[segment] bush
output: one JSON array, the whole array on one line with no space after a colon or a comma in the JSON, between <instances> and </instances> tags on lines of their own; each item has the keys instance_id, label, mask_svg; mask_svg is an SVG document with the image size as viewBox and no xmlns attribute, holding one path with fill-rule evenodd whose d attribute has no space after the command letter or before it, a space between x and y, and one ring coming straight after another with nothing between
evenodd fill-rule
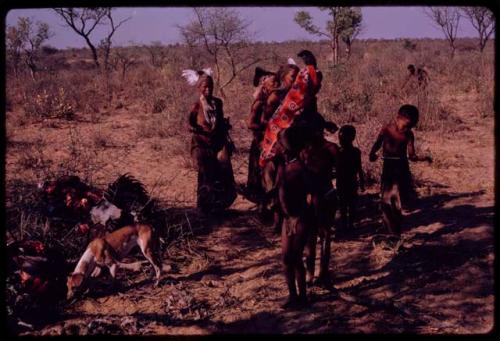
<instances>
[{"instance_id":1,"label":"bush","mask_svg":"<svg viewBox=\"0 0 500 341\"><path fill-rule=\"evenodd\" d=\"M24 110L27 115L37 118L61 118L69 120L73 120L75 113L74 106L69 100L64 88L59 88L56 93L51 93L45 89L40 93L31 98L24 105Z\"/></svg>"}]
</instances>

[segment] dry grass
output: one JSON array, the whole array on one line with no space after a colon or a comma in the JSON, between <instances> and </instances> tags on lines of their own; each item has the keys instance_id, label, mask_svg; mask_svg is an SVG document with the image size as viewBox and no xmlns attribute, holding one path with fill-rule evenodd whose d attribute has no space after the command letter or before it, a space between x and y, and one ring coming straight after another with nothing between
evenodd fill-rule
<instances>
[{"instance_id":1,"label":"dry grass","mask_svg":"<svg viewBox=\"0 0 500 341\"><path fill-rule=\"evenodd\" d=\"M195 90L187 85L180 76L181 70L191 67L205 67L210 65L200 51L190 51L182 46L169 46L164 63L151 65L149 52L143 47L129 47L137 62L128 70L123 79L120 70L114 70L107 76L93 69L87 50L62 50L43 56L42 64L53 71L39 73L35 82L26 74L17 78L7 73L6 134L7 138L6 181L7 231L16 238L28 236L59 241L68 233L67 227L55 225L49 229L40 215L36 193L37 182L65 174L76 174L88 183L102 188L127 171L140 180L158 201L162 212L155 223L160 226L164 250L172 262L198 273L210 266L213 260L203 251L199 250L195 236L210 228L208 222L194 212L196 176L190 157L190 135L187 128L187 112L196 98ZM324 77L323 85L318 97L320 113L339 125L354 124L358 130L355 145L361 149L363 166L368 184L374 186L378 184L381 168L379 162L369 163L368 153L382 125L390 120L402 104L416 104L421 112L421 119L415 131L418 152L434 155L433 165L411 165L417 182L433 188L429 173L464 191L476 191L478 186L487 186L492 193L493 161L484 160L480 154L491 150L493 141L484 125L493 118L493 46L489 45L482 56L472 48L474 41L462 39L454 59L450 60L446 42L438 40L382 41L365 41L354 44L351 59L333 68L327 61L329 49L325 43L304 42L256 43L247 50L262 57L261 67L274 70L301 49L310 49L316 56ZM237 149L232 159L236 182L245 182L251 136L246 124L252 99L252 68L239 75L225 90L224 109L233 126L231 134ZM406 93L401 88L407 74L406 67L409 63L426 66L431 80L427 89ZM71 245L65 251L72 257L82 250L83 241L70 234ZM476 181L477 163L492 171ZM463 146L450 143L447 137L463 136ZM476 130L485 134L480 146L475 144ZM460 156L465 147L473 155L468 159ZM329 139L337 142L337 135L327 135Z\"/></svg>"},{"instance_id":2,"label":"dry grass","mask_svg":"<svg viewBox=\"0 0 500 341\"><path fill-rule=\"evenodd\" d=\"M11 144L7 157L16 159L16 166L7 168L7 179L22 179L27 182L34 182L61 174L77 174L87 181L105 183L122 171L132 170L142 180L150 184L158 174L145 164L158 162L170 174L177 173L169 165L174 160L179 167L188 171L192 169L185 113L196 98L195 91L184 83L179 71L188 67L193 60L201 66L209 65L200 51L191 51L181 46L172 46L165 49L168 62L152 65L149 52L143 47L124 48L124 52L136 55L136 63L128 70L123 79L118 69L107 75L88 67L88 51L75 49L55 51L43 55L42 63L52 71L39 73L35 82L26 74L17 79L11 74L7 74L7 140L31 141L27 144ZM445 41L424 39L416 41L364 41L355 44L351 58L340 65L333 67L325 61L329 51L327 44L308 42L290 42L277 44L255 43L247 52L257 54L263 59L259 66L273 70L303 48L310 49L318 58L324 77L323 86L319 96L319 109L324 116L340 125L350 123L356 125L358 133L356 143L363 153L363 165L369 182L375 183L379 179L380 166L367 161L367 154L381 126L393 117L400 105L408 103L417 105L421 112L421 119L416 130L417 141L422 133L455 134L468 128L459 114L464 109L455 107L450 94L467 96L475 100L470 113L480 118L491 117L493 110L493 60L490 45L483 55L470 48L473 41L464 39L459 42L459 49L454 59L449 59ZM225 112L233 125L232 136L238 149L233 162L237 179L241 181L246 176L247 154L250 138L246 123L251 97L252 69L247 69L226 89ZM427 89L410 92L400 89L406 77L406 66L411 63L425 66L431 79ZM166 185L160 196L171 199ZM190 178L188 188L193 188L194 178Z\"/></svg>"}]
</instances>

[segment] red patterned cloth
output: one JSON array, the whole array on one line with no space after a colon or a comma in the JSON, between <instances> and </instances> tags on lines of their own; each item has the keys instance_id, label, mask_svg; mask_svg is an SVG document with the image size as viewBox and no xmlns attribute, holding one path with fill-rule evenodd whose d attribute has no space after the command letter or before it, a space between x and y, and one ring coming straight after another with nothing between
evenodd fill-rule
<instances>
[{"instance_id":1,"label":"red patterned cloth","mask_svg":"<svg viewBox=\"0 0 500 341\"><path fill-rule=\"evenodd\" d=\"M277 140L278 133L282 130L288 128L293 122L296 117L301 114L303 110L314 98L320 86L320 81L317 75L317 71L312 65L308 65L300 71L292 87L288 92L283 101L269 121L261 145L261 152L259 164L262 168L266 162L274 156L273 147Z\"/></svg>"}]
</instances>

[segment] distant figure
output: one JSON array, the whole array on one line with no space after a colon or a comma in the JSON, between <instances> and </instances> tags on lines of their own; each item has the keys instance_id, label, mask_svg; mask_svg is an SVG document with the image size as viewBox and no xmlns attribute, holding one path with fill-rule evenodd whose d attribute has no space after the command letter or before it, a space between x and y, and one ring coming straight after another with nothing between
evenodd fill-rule
<instances>
[{"instance_id":1,"label":"distant figure","mask_svg":"<svg viewBox=\"0 0 500 341\"><path fill-rule=\"evenodd\" d=\"M196 85L200 96L198 101L194 104L189 113L189 122L192 134L191 153L198 169L197 207L206 213L215 212L225 209L233 203L236 197L236 192L233 172L230 159L234 146L229 136L230 123L224 117L222 100L213 96L214 83L211 75L212 69L205 69L201 71L184 70L183 75L190 85Z\"/></svg>"},{"instance_id":2,"label":"distant figure","mask_svg":"<svg viewBox=\"0 0 500 341\"><path fill-rule=\"evenodd\" d=\"M403 203L407 201L410 195L414 194L412 179L409 167L408 158L412 161L425 161L432 162L431 157L419 157L415 154L414 141L414 135L411 129L417 124L419 117L419 111L415 106L406 104L402 106L399 110L394 120L388 124L383 126L371 150L369 157L371 162L376 161L377 157L376 153L382 146L383 152L383 169L381 179L381 207L384 225L390 233L399 236L401 232L401 204L403 198Z\"/></svg>"},{"instance_id":3,"label":"distant figure","mask_svg":"<svg viewBox=\"0 0 500 341\"><path fill-rule=\"evenodd\" d=\"M411 94L412 93L421 90L425 90L429 84L430 78L424 66L416 68L414 64L409 64L407 67L408 73L402 86L402 90L405 90Z\"/></svg>"},{"instance_id":4,"label":"distant figure","mask_svg":"<svg viewBox=\"0 0 500 341\"><path fill-rule=\"evenodd\" d=\"M430 80L430 78L424 66L417 68L417 78L419 87L421 87L424 89L426 89Z\"/></svg>"},{"instance_id":5,"label":"distant figure","mask_svg":"<svg viewBox=\"0 0 500 341\"><path fill-rule=\"evenodd\" d=\"M361 160L361 150L352 145L356 135L356 130L354 126L350 125L343 125L339 131L339 136L340 150L338 154L336 171L337 179L337 188L339 200L339 205L341 216L342 229L345 231L352 231L355 218L355 208L357 203L358 193L358 185L362 192L365 190L364 185L364 178Z\"/></svg>"}]
</instances>

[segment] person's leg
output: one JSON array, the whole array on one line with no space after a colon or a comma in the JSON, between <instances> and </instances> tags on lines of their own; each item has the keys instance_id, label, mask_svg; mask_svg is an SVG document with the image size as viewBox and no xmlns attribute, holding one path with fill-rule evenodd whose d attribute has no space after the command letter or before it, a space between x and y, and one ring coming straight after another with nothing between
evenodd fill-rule
<instances>
[{"instance_id":1,"label":"person's leg","mask_svg":"<svg viewBox=\"0 0 500 341\"><path fill-rule=\"evenodd\" d=\"M395 185L394 188L393 195L391 199L392 207L393 231L396 235L400 235L401 233L402 212L401 207L401 202L399 186Z\"/></svg>"},{"instance_id":2,"label":"person's leg","mask_svg":"<svg viewBox=\"0 0 500 341\"><path fill-rule=\"evenodd\" d=\"M353 193L352 196L351 200L350 200L348 209L349 223L349 229L352 231L354 228L354 224L356 220L356 208L358 199L356 193Z\"/></svg>"},{"instance_id":3,"label":"person's leg","mask_svg":"<svg viewBox=\"0 0 500 341\"><path fill-rule=\"evenodd\" d=\"M383 223L386 230L390 233L394 233L394 220L393 213L394 215L393 206L394 190L395 184L390 185L388 184L383 184L382 188L381 199L381 207Z\"/></svg>"},{"instance_id":4,"label":"person's leg","mask_svg":"<svg viewBox=\"0 0 500 341\"><path fill-rule=\"evenodd\" d=\"M297 291L295 283L294 254L293 243L294 239L294 235L288 235L287 230L289 229L285 225L289 224L289 217L285 217L283 221L284 225L282 229L281 239L282 253L282 261L284 268L284 272L287 285L288 286L289 296L287 303L285 303L285 306L293 303L297 301Z\"/></svg>"},{"instance_id":5,"label":"person's leg","mask_svg":"<svg viewBox=\"0 0 500 341\"><path fill-rule=\"evenodd\" d=\"M306 289L306 270L302 258L305 246L308 241L308 231L303 216L297 222L296 230L297 234L294 240L294 245L295 255L294 259L295 277L297 283L298 289L298 298L300 304L305 304L307 300Z\"/></svg>"},{"instance_id":6,"label":"person's leg","mask_svg":"<svg viewBox=\"0 0 500 341\"><path fill-rule=\"evenodd\" d=\"M249 155L249 160L247 182L247 189L249 197L253 200L257 200L257 197L262 194L261 168L258 163L260 154L259 142L254 138L251 145Z\"/></svg>"},{"instance_id":7,"label":"person's leg","mask_svg":"<svg viewBox=\"0 0 500 341\"><path fill-rule=\"evenodd\" d=\"M340 219L339 230L343 232L347 231L348 225L348 214L347 197L345 192L343 188L341 187L342 188L337 188L338 197L338 201L337 203L339 207L340 215Z\"/></svg>"},{"instance_id":8,"label":"person's leg","mask_svg":"<svg viewBox=\"0 0 500 341\"><path fill-rule=\"evenodd\" d=\"M319 279L324 285L328 285L330 280L329 266L331 255L331 231L334 224L337 205L337 201L336 197L331 197L325 200L324 196L320 196L319 204L320 224L319 228L320 236L320 266Z\"/></svg>"},{"instance_id":9,"label":"person's leg","mask_svg":"<svg viewBox=\"0 0 500 341\"><path fill-rule=\"evenodd\" d=\"M311 226L311 227L305 248L306 258L306 281L309 286L313 284L315 268L316 251L317 237L317 229L315 226Z\"/></svg>"}]
</instances>

